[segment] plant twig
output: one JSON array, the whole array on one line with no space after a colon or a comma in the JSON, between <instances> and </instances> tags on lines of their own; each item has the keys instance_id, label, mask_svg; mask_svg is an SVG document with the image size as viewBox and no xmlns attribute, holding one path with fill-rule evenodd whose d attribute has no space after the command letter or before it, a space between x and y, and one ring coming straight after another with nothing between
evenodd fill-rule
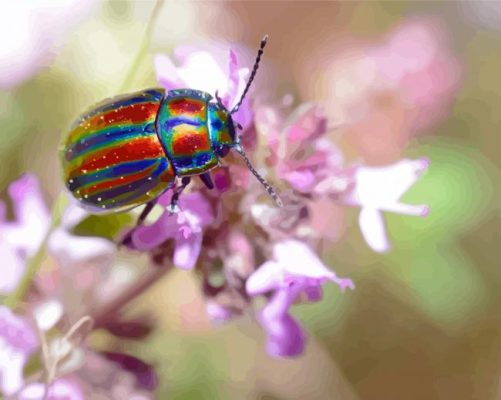
<instances>
[{"instance_id":1,"label":"plant twig","mask_svg":"<svg viewBox=\"0 0 501 400\"><path fill-rule=\"evenodd\" d=\"M160 267L156 266L150 267L149 271L142 276L119 294L115 298L108 302L91 314L91 316L94 321L94 329L102 328L108 320L114 318L114 315L123 308L131 301L143 293L147 289L153 285L165 274L172 268L172 264L168 266Z\"/></svg>"},{"instance_id":2,"label":"plant twig","mask_svg":"<svg viewBox=\"0 0 501 400\"><path fill-rule=\"evenodd\" d=\"M161 9L164 3L164 0L157 0L148 22L138 51L131 66L130 67L122 84L119 89L119 93L123 93L130 85L141 63L144 59L148 51L148 47L150 42L151 34L155 25Z\"/></svg>"}]
</instances>

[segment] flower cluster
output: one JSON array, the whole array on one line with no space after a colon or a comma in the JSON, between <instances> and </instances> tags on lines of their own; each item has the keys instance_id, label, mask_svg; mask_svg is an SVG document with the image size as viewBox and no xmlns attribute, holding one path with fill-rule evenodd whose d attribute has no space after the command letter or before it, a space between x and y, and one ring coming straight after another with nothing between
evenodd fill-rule
<instances>
[{"instance_id":1,"label":"flower cluster","mask_svg":"<svg viewBox=\"0 0 501 400\"><path fill-rule=\"evenodd\" d=\"M177 213L169 207L172 191L165 192L158 200L160 216L128 231L127 251L149 253L152 275L145 281L137 280L124 287L113 278L117 245L101 237L75 235L75 227L89 215L70 203L56 225L46 206L36 178L28 174L11 184L8 191L13 207L14 221L7 220L6 204L0 202L0 254L4 260L0 291L6 300L22 295L10 308L0 305L0 394L23 399L83 399L97 393L104 398L151 399L157 377L149 365L129 354L95 350L86 344L85 338L94 329L103 328L118 337L142 339L152 328L140 318L127 321L119 317L120 308L144 290L172 265L185 270L196 270L202 277L207 313L217 323L253 313L266 334L268 354L278 357L293 357L304 353L307 335L290 310L297 303L312 303L321 301L323 286L334 282L342 292L356 287L351 279L340 277L322 261L321 249L334 243L343 233L344 215L348 207L359 208L359 226L368 246L376 252L388 252L391 246L385 227L384 212L418 216L427 216L428 206L404 204L400 199L429 167L428 159L402 159L385 166L373 166L358 162L350 162L332 139L331 122L320 105L311 103L280 105L252 103L252 93L243 103L233 119L243 127L239 135L248 155L264 177L278 189L284 207L274 205L238 155L231 152L211 174L215 188L210 190L202 184L192 183L179 199ZM175 62L163 54L154 57L158 81L167 89L188 87L218 94L227 108L237 104L250 71L240 66L235 52L230 51L226 66L207 51L180 51ZM390 43L373 49L372 58L380 60L382 51L397 54L402 51L402 33L398 31ZM399 70L394 86L400 88L410 70L417 72L412 65L396 63L390 65ZM26 378L23 371L29 357L38 357L44 369ZM32 263L45 250L48 256L42 267L34 272ZM440 62L440 55L435 50L428 63ZM408 28L414 37L421 32Z\"/></svg>"},{"instance_id":2,"label":"flower cluster","mask_svg":"<svg viewBox=\"0 0 501 400\"><path fill-rule=\"evenodd\" d=\"M398 200L428 167L428 161L404 159L387 167L371 167L359 164L347 165L341 151L329 138L328 120L321 108L314 104L301 104L294 110L266 105L244 106L242 142L257 165L267 165L260 173L279 187L284 206L279 208L268 199L259 183L236 155L232 154L223 160L223 166L211 173L217 189L211 191L200 185L192 185L191 192L182 194L179 204L180 211L173 216L167 207L172 193L166 192L158 201L165 211L155 222L141 226L132 231L130 247L135 250L151 252L153 260L161 264L169 260L182 269L198 268L204 279L203 288L207 298L207 311L212 319L225 321L252 310L257 298L264 295L268 302L256 314L267 336L267 348L270 355L286 357L297 356L303 352L306 336L299 324L290 314L290 308L299 301L315 302L321 299L322 285L331 282L336 283L343 292L346 288L355 289L351 279L340 278L322 262L316 252L322 243L331 243L339 237L341 230L339 215L347 205L360 208L360 227L367 242L375 251L384 252L390 248L384 225L383 212L392 212L407 215L427 215L427 206L403 204ZM230 51L226 80L221 78L226 72L204 51L183 56L178 67L168 56L157 56L155 65L159 81L168 89L186 86L214 93L219 89L226 105L235 104L245 84L246 71L238 66L236 54ZM201 82L199 67L202 58L207 66ZM215 276L223 277L222 283L214 284ZM262 138L262 146L257 146L258 138Z\"/></svg>"},{"instance_id":3,"label":"flower cluster","mask_svg":"<svg viewBox=\"0 0 501 400\"><path fill-rule=\"evenodd\" d=\"M0 394L24 400L45 398L54 400L67 398L77 400L100 394L105 398L119 398L116 393L126 393L139 399L150 399L156 378L151 368L148 379L140 381L130 366L135 366L144 376L145 364L131 356L120 353L120 357L129 357L128 370L124 369L117 360L104 353L97 352L86 346L84 340L92 327L94 320L93 316L105 300L99 290L98 282L109 282L108 290L117 285L109 277L116 251L115 244L103 238L76 236L71 230L88 215L74 204L67 207L57 228L51 229L51 217L42 197L37 179L32 175L27 174L11 184L8 191L12 202L15 219L9 222L5 217L6 204L0 202L2 217L0 223L0 247L3 258L2 268L1 294L8 297L14 295L22 283L22 279L28 272L29 262L46 240L50 262L35 276L23 307L25 316L16 314L8 307L0 304ZM43 373L37 373L25 379L23 371L29 357L40 357L43 367Z\"/></svg>"}]
</instances>

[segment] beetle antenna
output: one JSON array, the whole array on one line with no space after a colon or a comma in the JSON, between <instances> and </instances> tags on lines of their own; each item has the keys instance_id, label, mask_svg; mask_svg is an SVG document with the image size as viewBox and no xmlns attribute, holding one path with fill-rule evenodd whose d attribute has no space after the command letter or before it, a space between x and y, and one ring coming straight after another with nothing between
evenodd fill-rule
<instances>
[{"instance_id":1,"label":"beetle antenna","mask_svg":"<svg viewBox=\"0 0 501 400\"><path fill-rule=\"evenodd\" d=\"M233 147L244 160L248 168L258 180L264 187L269 195L271 196L278 207L283 207L283 202L279 196L270 184L268 184L266 180L255 170L247 156L240 143L238 143Z\"/></svg>"},{"instance_id":2,"label":"beetle antenna","mask_svg":"<svg viewBox=\"0 0 501 400\"><path fill-rule=\"evenodd\" d=\"M249 79L247 83L240 99L230 112L232 114L238 111L256 75L262 55L264 51L264 47L267 45L268 35L266 35L262 38L256 59Z\"/></svg>"}]
</instances>

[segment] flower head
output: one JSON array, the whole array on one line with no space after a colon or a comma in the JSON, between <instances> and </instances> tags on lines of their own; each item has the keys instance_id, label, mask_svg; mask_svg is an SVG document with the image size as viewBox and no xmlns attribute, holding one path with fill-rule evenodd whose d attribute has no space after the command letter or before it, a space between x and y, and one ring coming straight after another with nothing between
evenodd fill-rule
<instances>
[{"instance_id":1,"label":"flower head","mask_svg":"<svg viewBox=\"0 0 501 400\"><path fill-rule=\"evenodd\" d=\"M336 283L343 292L347 288L354 289L354 284L350 279L337 277L335 273L327 268L316 255L308 245L295 240L288 240L276 244L274 248L274 259L265 263L252 274L246 284L247 293L251 296L255 296L271 292L272 295L268 303L261 312L260 321L267 334L268 340L267 348L270 354L276 356L295 356L301 354L304 348L305 336L300 326L289 313L289 308L299 297L304 296L307 301L314 302L320 300L322 296L321 285L329 281Z\"/></svg>"},{"instance_id":2,"label":"flower head","mask_svg":"<svg viewBox=\"0 0 501 400\"><path fill-rule=\"evenodd\" d=\"M23 368L29 356L38 346L38 340L33 328L26 319L14 314L6 307L0 305L0 392L6 395L11 395L21 388L23 381Z\"/></svg>"},{"instance_id":3,"label":"flower head","mask_svg":"<svg viewBox=\"0 0 501 400\"><path fill-rule=\"evenodd\" d=\"M366 241L373 250L384 253L390 249L390 245L386 233L383 215L384 211L407 215L426 216L430 209L425 205L410 205L399 202L400 198L419 178L428 168L430 162L426 159L414 160L404 159L394 164L384 167L357 167L355 175L355 184L352 190L345 193L340 199L345 204L362 207L359 218L360 227Z\"/></svg>"},{"instance_id":4,"label":"flower head","mask_svg":"<svg viewBox=\"0 0 501 400\"><path fill-rule=\"evenodd\" d=\"M186 47L179 47L174 53L179 65L177 66L168 56L161 54L155 56L154 62L158 82L168 90L183 88L201 90L213 95L217 92L226 108L231 109L237 102L244 89L246 82L246 78L249 72L248 68L239 68L238 58L234 50L229 51L227 71L221 66L222 62L205 50ZM239 110L232 117L245 129L252 123L252 114L249 99L245 99Z\"/></svg>"},{"instance_id":5,"label":"flower head","mask_svg":"<svg viewBox=\"0 0 501 400\"><path fill-rule=\"evenodd\" d=\"M175 242L175 247L173 259L173 263L178 267L184 269L191 269L195 265L201 250L203 235L203 229L208 225L214 221L214 216L209 203L205 197L200 193L193 193L182 195L179 201L180 212L173 214L169 211L164 211L163 215L152 225L139 227L132 233L132 246L138 250L150 250L157 247L167 240L172 238ZM159 203L166 206L170 201L168 196L164 196L160 199Z\"/></svg>"},{"instance_id":6,"label":"flower head","mask_svg":"<svg viewBox=\"0 0 501 400\"><path fill-rule=\"evenodd\" d=\"M52 383L51 383L47 389L47 400L84 400L85 398L80 386L74 381L67 379L59 379ZM41 383L31 383L22 390L19 395L19 400L38 400L44 398L45 389L45 385Z\"/></svg>"}]
</instances>

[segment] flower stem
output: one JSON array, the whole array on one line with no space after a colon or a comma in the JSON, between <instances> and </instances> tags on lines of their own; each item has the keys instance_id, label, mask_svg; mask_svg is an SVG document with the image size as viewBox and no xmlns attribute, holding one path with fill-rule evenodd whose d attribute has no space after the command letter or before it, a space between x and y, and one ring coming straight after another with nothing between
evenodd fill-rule
<instances>
[{"instance_id":1,"label":"flower stem","mask_svg":"<svg viewBox=\"0 0 501 400\"><path fill-rule=\"evenodd\" d=\"M123 82L119 89L119 93L123 93L124 91L128 89L139 67L143 61L148 51L148 47L150 42L151 34L155 25L157 19L160 13L160 11L164 3L164 0L157 0L157 1L148 21L139 49L136 55L132 64L129 69Z\"/></svg>"},{"instance_id":2,"label":"flower stem","mask_svg":"<svg viewBox=\"0 0 501 400\"><path fill-rule=\"evenodd\" d=\"M53 232L60 224L62 216L67 204L67 196L61 192L56 200L51 213L51 219L50 224L37 251L27 262L26 271L16 289L16 290L5 299L4 303L7 307L12 308L16 307L20 301L24 298L30 286L33 279L40 267L46 256L47 245L50 237Z\"/></svg>"},{"instance_id":3,"label":"flower stem","mask_svg":"<svg viewBox=\"0 0 501 400\"><path fill-rule=\"evenodd\" d=\"M142 276L119 294L113 299L100 307L95 312L91 313L91 317L94 321L94 329L102 328L107 322L115 317L115 314L131 301L137 297L154 284L165 274L172 268L172 263L167 266L156 266L149 269L147 273Z\"/></svg>"}]
</instances>

